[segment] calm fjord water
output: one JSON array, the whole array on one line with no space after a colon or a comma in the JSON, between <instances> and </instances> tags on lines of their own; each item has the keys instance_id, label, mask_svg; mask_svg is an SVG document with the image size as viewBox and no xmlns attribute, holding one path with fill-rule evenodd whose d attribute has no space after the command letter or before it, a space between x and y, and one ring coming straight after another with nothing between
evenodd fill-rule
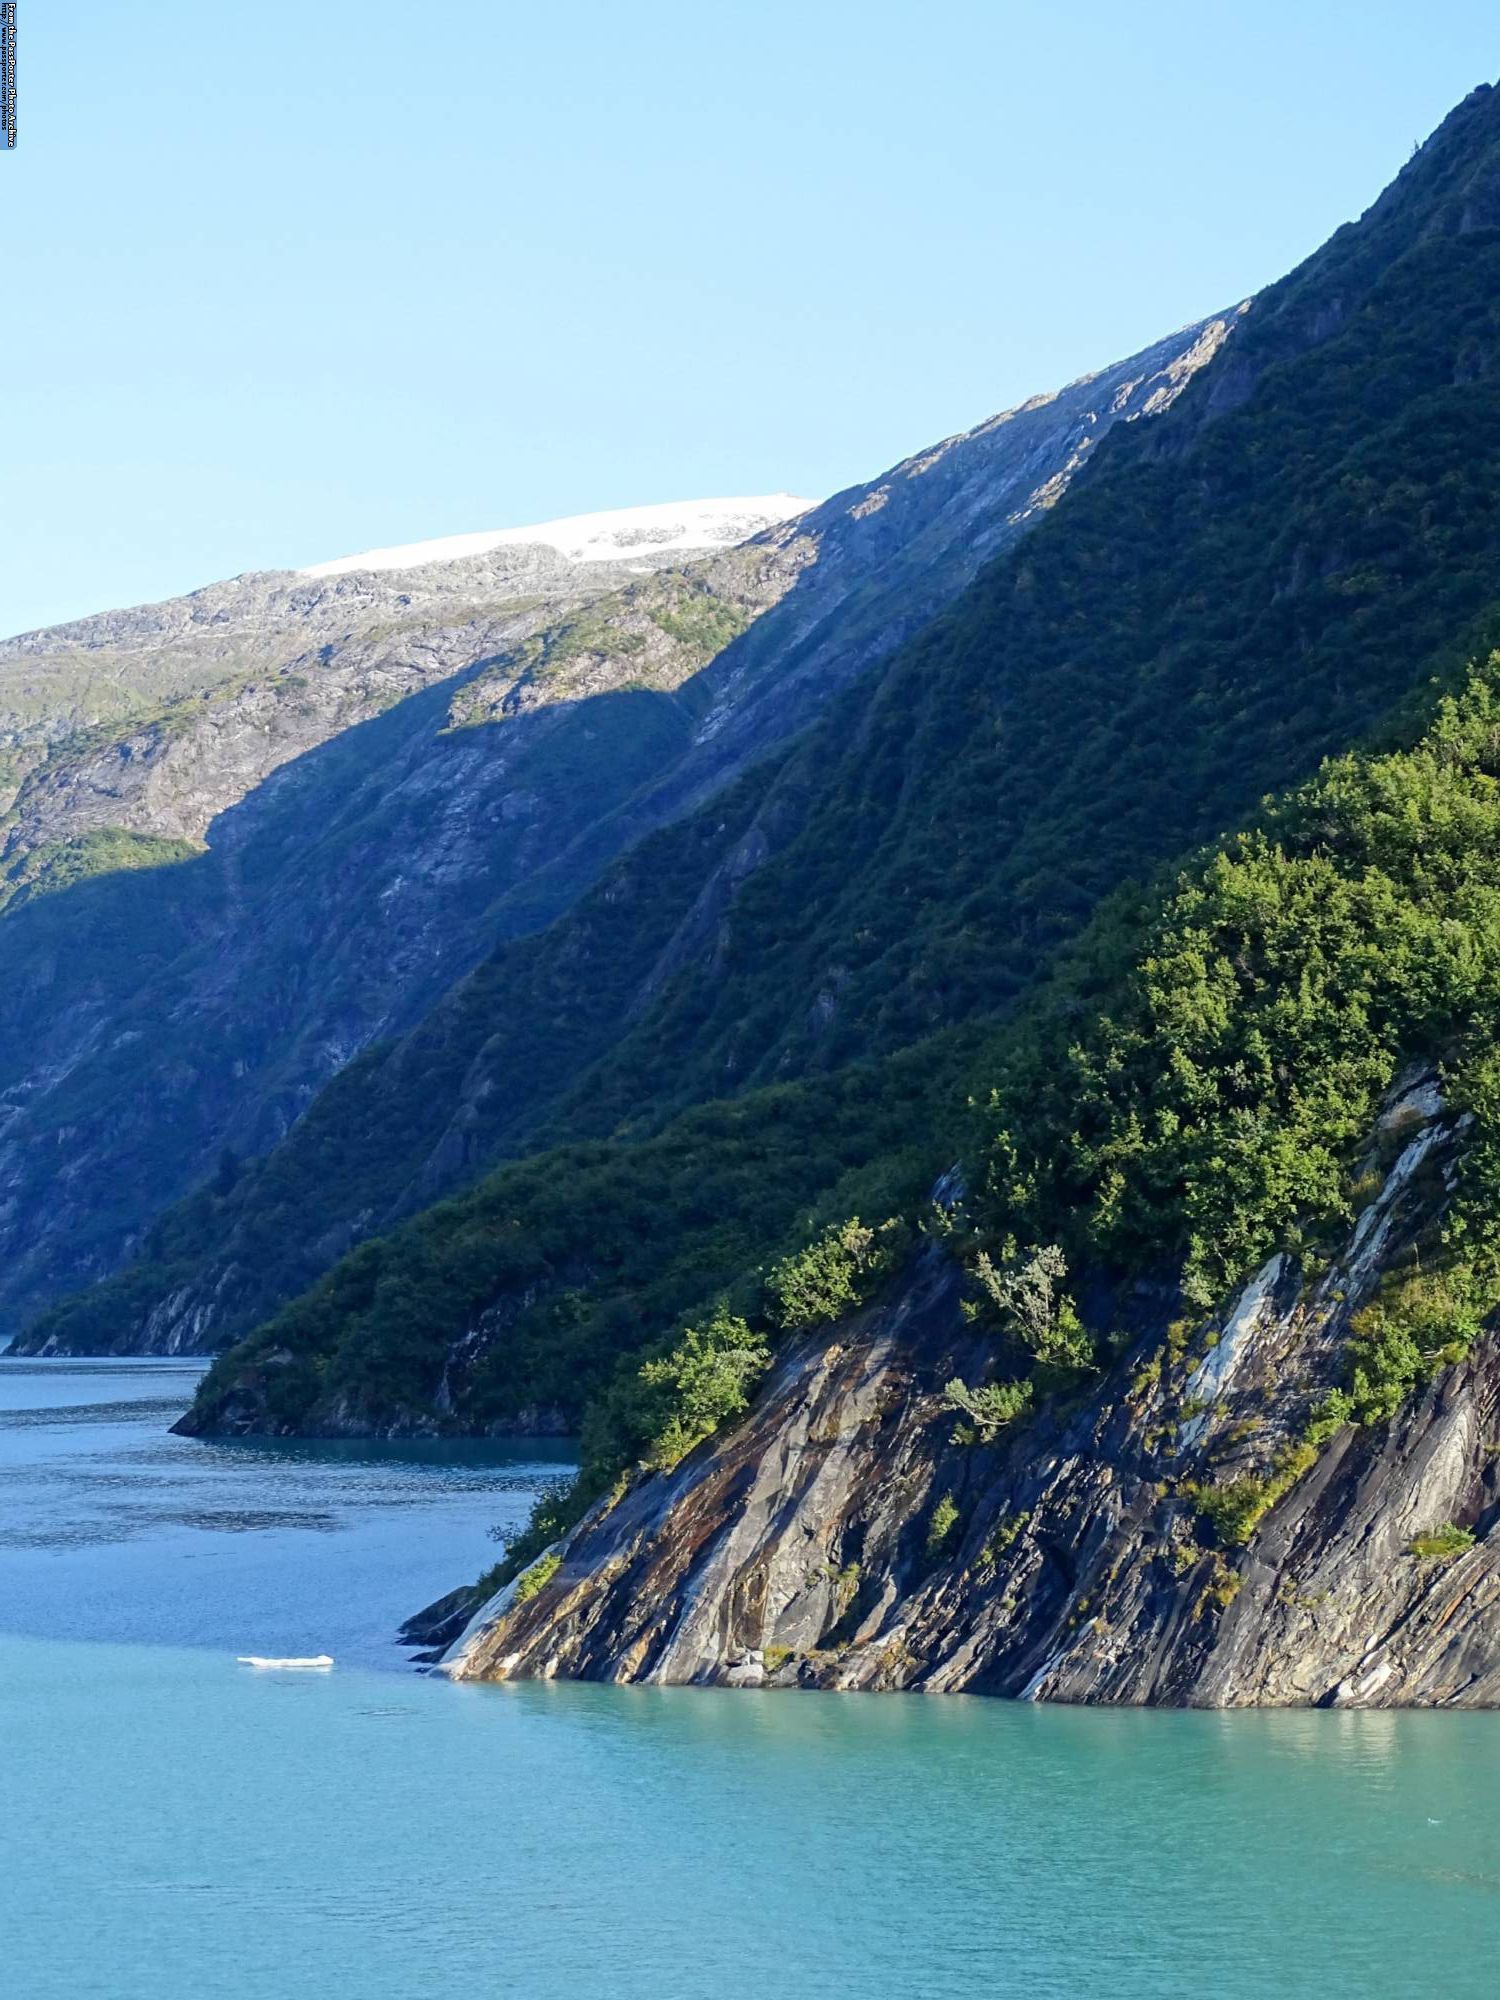
<instances>
[{"instance_id":1,"label":"calm fjord water","mask_svg":"<svg viewBox=\"0 0 1500 2000\"><path fill-rule=\"evenodd\" d=\"M164 1435L194 1372L162 1363L0 1364L0 1989L17 2000L405 2000L446 1991L519 2000L714 2000L744 1992L967 2000L967 1995L1242 2000L1274 1996L1491 1995L1500 1951L1500 1716L1311 1714L1214 1715L1050 1710L962 1699L758 1695L555 1685L462 1689L406 1672L389 1636L398 1617L492 1556L486 1526L516 1518L549 1468L544 1456L202 1445ZM341 1662L328 1676L263 1675L234 1665L234 1652L327 1649Z\"/></svg>"}]
</instances>

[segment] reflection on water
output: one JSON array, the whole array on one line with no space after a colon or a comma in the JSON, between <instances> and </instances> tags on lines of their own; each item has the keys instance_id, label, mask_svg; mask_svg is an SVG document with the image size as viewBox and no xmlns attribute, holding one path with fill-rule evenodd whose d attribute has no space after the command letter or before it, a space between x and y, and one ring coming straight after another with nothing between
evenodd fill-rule
<instances>
[{"instance_id":1,"label":"reflection on water","mask_svg":"<svg viewBox=\"0 0 1500 2000\"><path fill-rule=\"evenodd\" d=\"M960 1698L753 1694L545 1683L475 1688L372 1669L402 1662L389 1637L400 1617L494 1557L489 1525L518 1519L565 1455L536 1447L212 1445L169 1437L164 1424L189 1396L196 1370L129 1363L0 1365L0 1881L5 1885L4 1992L28 2000L399 2000L448 1991L499 2000L700 2000L754 1989L896 2000L1322 2000L1490 2000L1500 1938L1500 1716L1280 1712L1225 1714L1046 1709ZM330 1674L256 1673L233 1655L326 1651L340 1662Z\"/></svg>"},{"instance_id":2,"label":"reflection on water","mask_svg":"<svg viewBox=\"0 0 1500 2000\"><path fill-rule=\"evenodd\" d=\"M496 1559L492 1530L511 1531L525 1519L537 1491L567 1474L569 1448L552 1442L202 1441L174 1437L169 1428L190 1399L203 1363L122 1361L0 1361L0 1630L44 1636L101 1638L274 1652L325 1650L389 1665L405 1664L391 1642L400 1619Z\"/></svg>"},{"instance_id":3,"label":"reflection on water","mask_svg":"<svg viewBox=\"0 0 1500 2000\"><path fill-rule=\"evenodd\" d=\"M14 1410L29 1420L47 1421L58 1411L91 1405L113 1407L124 1401L163 1400L175 1411L185 1405L206 1365L203 1361L90 1359L40 1360L0 1356L0 1412Z\"/></svg>"}]
</instances>

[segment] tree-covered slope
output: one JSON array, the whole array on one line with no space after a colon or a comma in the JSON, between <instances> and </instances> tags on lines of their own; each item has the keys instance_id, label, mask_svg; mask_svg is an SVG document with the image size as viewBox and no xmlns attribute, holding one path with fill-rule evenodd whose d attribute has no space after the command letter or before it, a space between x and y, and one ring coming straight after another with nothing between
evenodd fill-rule
<instances>
[{"instance_id":1,"label":"tree-covered slope","mask_svg":"<svg viewBox=\"0 0 1500 2000\"><path fill-rule=\"evenodd\" d=\"M1115 432L1054 516L814 734L784 782L803 785L814 805L773 861L749 878L712 955L693 966L578 1111L597 1130L649 1103L672 1104L707 1075L741 1084L870 1053L1010 998L1109 887L1242 817L1259 797L1350 742L1429 676L1488 648L1500 596L1500 100L1488 90L1460 106L1367 216L1255 302L1235 338L1158 422Z\"/></svg>"},{"instance_id":2,"label":"tree-covered slope","mask_svg":"<svg viewBox=\"0 0 1500 2000\"><path fill-rule=\"evenodd\" d=\"M531 1565L461 1653L460 1673L981 1690L1072 1700L1477 1705L1500 1703L1500 1516L1493 1442L1500 1373L1500 655L1402 752L1341 758L1267 811L1264 828L1200 855L1128 922L1097 924L1073 977L975 1065L990 1095L967 1154L968 1195L949 1176L916 1255L872 1255L892 1234L845 1221L733 1311L710 1310L600 1402L571 1504L552 1503L472 1602Z\"/></svg>"},{"instance_id":3,"label":"tree-covered slope","mask_svg":"<svg viewBox=\"0 0 1500 2000\"><path fill-rule=\"evenodd\" d=\"M1063 946L1108 892L1254 814L1259 797L1424 700L1432 676L1457 667L1500 619L1500 99L1486 90L1465 101L1367 216L1256 303L1236 339L1157 423L1115 433L1094 467L1030 539L994 564L952 609L855 691L768 778L751 825L764 856L719 904L697 947L664 954L667 972L628 1036L585 1077L542 1136L605 1139L624 1187L656 1144L677 1148L672 1213L715 1176L714 1110L664 1124L676 1107L749 1083L804 1104L843 1086L839 1059L858 1054L863 1077L879 1079L881 1053L946 1032L955 1021L983 1021L1044 980ZM471 1421L435 1360L459 1352L485 1313L480 1285L380 1317L387 1360L420 1325L427 1388L385 1406L392 1424ZM347 1280L342 1266L316 1296L258 1335L251 1351L348 1357L370 1343L366 1309L329 1306ZM502 1172L467 1200L504 1207L510 1189L541 1190L565 1238L584 1240L562 1150ZM705 1295L734 1289L793 1239L768 1222L693 1269ZM514 1373L503 1358L512 1334L504 1312L486 1322L487 1373L518 1406L536 1351L530 1320L516 1321ZM902 1129L904 1159L929 1165L951 1139L954 1099ZM421 1224L359 1264L399 1301ZM199 1421L232 1404L239 1424L257 1421L234 1355L218 1366ZM794 1182L800 1218L839 1208L832 1175ZM324 1422L328 1400L311 1378L277 1421ZM670 1219L653 1237L653 1258L671 1267L697 1238ZM590 1323L601 1299L585 1271L557 1278ZM890 1181L885 1140L858 1160L871 1182ZM602 1368L622 1344L603 1340L595 1351Z\"/></svg>"},{"instance_id":4,"label":"tree-covered slope","mask_svg":"<svg viewBox=\"0 0 1500 2000\"><path fill-rule=\"evenodd\" d=\"M290 765L212 825L207 856L157 875L131 905L157 903L148 968L117 948L113 880L14 917L3 938L14 976L0 998L0 1079L15 1106L0 1165L12 1206L0 1215L0 1323L138 1252L127 1281L47 1333L123 1348L217 1345L314 1278L349 1243L513 1150L641 1007L719 870L731 882L765 850L765 824L749 824L779 750L829 699L957 593L989 555L1040 520L1111 427L1166 405L1228 333L1221 318L952 439L741 547L629 582L549 621L533 610L502 632L465 624L441 634L443 659L468 642L474 662ZM631 855L568 924L530 941L624 852ZM74 910L87 918L73 951L57 951ZM203 1192L150 1227L195 1182ZM53 1171L66 1131L67 1174ZM335 668L309 669L314 690Z\"/></svg>"},{"instance_id":5,"label":"tree-covered slope","mask_svg":"<svg viewBox=\"0 0 1500 2000\"><path fill-rule=\"evenodd\" d=\"M1133 1278L1161 1280L1187 1311L1210 1311L1272 1253L1308 1258L1374 1194L1361 1160L1381 1100L1402 1072L1444 1070L1447 1101L1468 1115L1462 1169L1428 1335L1416 1330L1359 1356L1352 1412L1389 1415L1388 1397L1500 1300L1500 1129L1494 1044L1500 1005L1500 654L1406 751L1333 760L1312 783L1266 807L1259 830L1222 841L1144 898L1122 897L1094 920L1029 1007L1011 1021L930 1038L897 1056L692 1110L651 1140L562 1146L508 1168L347 1257L312 1291L222 1358L205 1382L191 1427L352 1431L578 1423L622 1359L662 1346L684 1314L707 1314L716 1295L768 1335L809 1315L783 1309L790 1292L849 1306L860 1294L842 1230L861 1215L921 1226L925 1193L956 1156L968 1194L945 1232L977 1264L1000 1377L1026 1393L1003 1421L1109 1352L1110 1319ZM646 1399L642 1411L595 1408L595 1482L645 1451L665 1414ZM1054 1284L1027 1273L1037 1245L1082 1275L1089 1329L1060 1317ZM1047 1294L1039 1320L1024 1309L1024 1283Z\"/></svg>"},{"instance_id":6,"label":"tree-covered slope","mask_svg":"<svg viewBox=\"0 0 1500 2000\"><path fill-rule=\"evenodd\" d=\"M616 1364L658 1340L661 1330L723 1288L752 1297L769 1254L803 1228L807 1216L838 1208L889 1210L915 1204L940 1162L962 1097L961 1036L809 1084L770 1089L691 1111L666 1132L636 1147L594 1142L558 1148L498 1170L471 1189L349 1253L315 1287L214 1363L185 1429L306 1433L339 1436L542 1428L573 1431Z\"/></svg>"}]
</instances>

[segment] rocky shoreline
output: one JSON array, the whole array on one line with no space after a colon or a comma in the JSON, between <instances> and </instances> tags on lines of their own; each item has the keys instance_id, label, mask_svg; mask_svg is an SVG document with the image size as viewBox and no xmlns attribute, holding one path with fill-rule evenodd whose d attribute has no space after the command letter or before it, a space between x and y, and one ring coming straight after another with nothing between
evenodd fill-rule
<instances>
[{"instance_id":1,"label":"rocky shoreline","mask_svg":"<svg viewBox=\"0 0 1500 2000\"><path fill-rule=\"evenodd\" d=\"M1500 1705L1500 1552L1486 1537L1500 1510L1500 1339L1489 1334L1385 1427L1343 1426L1240 1544L1214 1530L1202 1496L1269 1475L1337 1379L1349 1319L1443 1213L1463 1132L1424 1076L1392 1096L1378 1133L1405 1141L1329 1268L1307 1281L1287 1256L1272 1257L1221 1313L1174 1342L1175 1293L1142 1285L1126 1303L1142 1327L1108 1377L1073 1409L1046 1413L1009 1444L956 1444L941 1385L982 1362L960 1308L960 1274L939 1246L929 1246L885 1301L786 1351L742 1428L598 1505L548 1556L539 1588L513 1582L483 1606L457 1593L407 1628L455 1679L573 1678L728 1686L969 1692L1064 1702L1183 1705L1484 1706Z\"/></svg>"}]
</instances>

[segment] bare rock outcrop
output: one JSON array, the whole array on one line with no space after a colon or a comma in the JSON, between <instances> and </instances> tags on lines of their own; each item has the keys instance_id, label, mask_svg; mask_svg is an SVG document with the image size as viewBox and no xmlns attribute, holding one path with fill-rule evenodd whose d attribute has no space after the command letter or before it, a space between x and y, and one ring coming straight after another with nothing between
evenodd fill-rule
<instances>
[{"instance_id":1,"label":"bare rock outcrop","mask_svg":"<svg viewBox=\"0 0 1500 2000\"><path fill-rule=\"evenodd\" d=\"M886 1302L788 1350L744 1425L664 1475L646 1475L591 1513L559 1548L557 1570L536 1594L493 1606L446 1668L462 1678L577 1677L632 1681L982 1692L1066 1702L1490 1706L1500 1701L1500 1421L1500 1336L1486 1335L1386 1426L1340 1428L1240 1544L1216 1537L1203 1496L1239 1481L1266 1481L1340 1377L1350 1318L1442 1215L1463 1133L1427 1077L1411 1077L1387 1104L1384 1128L1405 1142L1330 1266L1309 1280L1286 1255L1271 1258L1220 1314L1187 1330L1171 1287L1137 1284L1114 1299L1114 1326L1136 1329L1120 1359L1091 1394L992 1447L956 1444L942 1384L983 1364L960 1310L961 1275L938 1246L926 1250Z\"/></svg>"}]
</instances>

